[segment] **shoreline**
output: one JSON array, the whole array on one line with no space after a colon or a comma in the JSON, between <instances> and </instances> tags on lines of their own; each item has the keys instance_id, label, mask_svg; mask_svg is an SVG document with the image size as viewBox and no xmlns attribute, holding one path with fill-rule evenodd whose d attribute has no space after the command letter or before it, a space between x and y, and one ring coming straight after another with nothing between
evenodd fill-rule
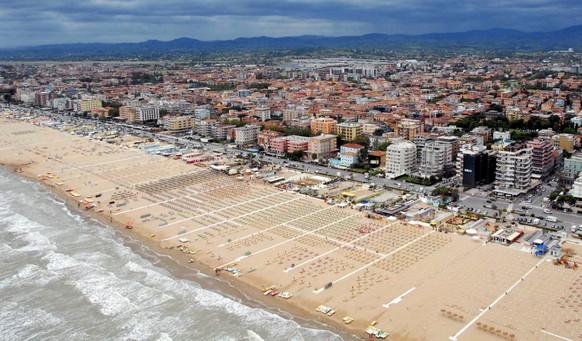
<instances>
[{"instance_id":1,"label":"shoreline","mask_svg":"<svg viewBox=\"0 0 582 341\"><path fill-rule=\"evenodd\" d=\"M344 340L364 340L364 337L359 337L355 334L356 330L347 328L343 325L326 320L322 316L293 305L285 304L287 301L267 299L256 288L242 281L237 281L226 274L216 275L213 268L208 265L198 261L188 263L189 257L184 254L176 254L161 246L151 239L139 233L132 233L133 229L128 230L121 222L114 220L108 220L108 215L102 215L93 210L82 210L75 199L55 186L39 179L31 173L26 171L31 164L18 164L0 163L0 167L8 169L11 173L41 185L61 201L72 211L99 222L105 228L109 228L122 240L123 244L140 256L145 258L155 266L169 272L175 279L193 281L200 285L204 289L216 292L231 299L239 301L252 308L264 309L283 318L291 320L306 328L326 330L338 335ZM188 274L187 271L194 271L194 274ZM159 263L151 262L158 259Z\"/></svg>"}]
</instances>

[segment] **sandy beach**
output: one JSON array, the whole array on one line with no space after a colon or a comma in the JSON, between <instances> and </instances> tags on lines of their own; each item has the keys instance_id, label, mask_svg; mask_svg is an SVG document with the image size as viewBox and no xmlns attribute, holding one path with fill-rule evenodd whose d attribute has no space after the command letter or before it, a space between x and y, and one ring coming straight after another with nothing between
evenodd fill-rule
<instances>
[{"instance_id":1,"label":"sandy beach","mask_svg":"<svg viewBox=\"0 0 582 341\"><path fill-rule=\"evenodd\" d=\"M167 254L187 267L210 273L221 268L217 275L253 298L301 317L320 321L367 340L364 330L371 325L388 333L391 340L499 339L514 340L549 340L556 335L569 340L582 339L582 277L579 272L554 265L550 259L536 257L526 250L487 243L451 233L447 234L399 221L368 218L366 214L353 209L327 205L324 201L292 192L281 191L260 181L247 178L242 180L181 161L148 154L143 150L97 141L25 122L0 117L0 163L12 166L22 175L42 182L70 203L146 244L156 252ZM321 305L333 309L334 313L325 314L315 310ZM264 289L272 290L264 296Z\"/></svg>"}]
</instances>

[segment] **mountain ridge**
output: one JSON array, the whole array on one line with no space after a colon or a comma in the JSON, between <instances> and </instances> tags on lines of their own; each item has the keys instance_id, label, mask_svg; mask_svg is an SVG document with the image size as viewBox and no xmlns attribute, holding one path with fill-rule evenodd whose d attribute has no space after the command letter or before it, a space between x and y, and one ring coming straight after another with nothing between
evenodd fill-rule
<instances>
[{"instance_id":1,"label":"mountain ridge","mask_svg":"<svg viewBox=\"0 0 582 341\"><path fill-rule=\"evenodd\" d=\"M187 37L182 37L166 41L155 39L138 42L106 43L101 42L56 44L7 48L0 49L0 58L21 56L56 55L127 55L147 53L151 54L170 53L198 53L227 52L231 50L276 50L314 48L331 49L351 48L360 49L395 49L402 48L441 49L451 47L464 47L478 49L495 49L510 51L531 51L556 50L570 48L582 48L582 25L575 25L558 30L546 32L525 32L513 29L497 28L460 32L430 33L415 35L375 33L353 36L341 36L335 37L312 35L277 37L262 36L254 37L241 37L229 40L215 40L205 41Z\"/></svg>"}]
</instances>

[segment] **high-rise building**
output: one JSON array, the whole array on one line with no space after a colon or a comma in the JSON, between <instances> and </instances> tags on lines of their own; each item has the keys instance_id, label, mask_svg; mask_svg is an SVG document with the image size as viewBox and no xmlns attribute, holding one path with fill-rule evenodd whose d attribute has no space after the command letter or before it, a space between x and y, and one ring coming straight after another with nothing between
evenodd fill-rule
<instances>
[{"instance_id":1,"label":"high-rise building","mask_svg":"<svg viewBox=\"0 0 582 341\"><path fill-rule=\"evenodd\" d=\"M495 192L500 195L511 196L516 196L525 193L529 189L531 184L532 164L532 150L523 144L518 144L514 143L499 151L497 155L495 181Z\"/></svg>"},{"instance_id":2,"label":"high-rise building","mask_svg":"<svg viewBox=\"0 0 582 341\"><path fill-rule=\"evenodd\" d=\"M389 146L386 151L387 154L386 159L386 178L396 178L403 175L411 175L417 171L417 157L416 146L414 143L407 141L401 141L403 142L394 143Z\"/></svg>"},{"instance_id":3,"label":"high-rise building","mask_svg":"<svg viewBox=\"0 0 582 341\"><path fill-rule=\"evenodd\" d=\"M46 91L42 91L40 92L36 92L34 101L35 105L46 107L49 106L50 102L50 92Z\"/></svg>"},{"instance_id":4,"label":"high-rise building","mask_svg":"<svg viewBox=\"0 0 582 341\"><path fill-rule=\"evenodd\" d=\"M419 172L421 177L428 178L432 176L439 177L443 177L446 165L452 164L451 151L451 144L434 142L428 142L422 150L419 166Z\"/></svg>"},{"instance_id":5,"label":"high-rise building","mask_svg":"<svg viewBox=\"0 0 582 341\"><path fill-rule=\"evenodd\" d=\"M496 162L496 157L494 152L488 151L486 147L481 145L465 145L459 151L457 159L457 174L462 177L462 185L465 187L470 188L491 183L495 180Z\"/></svg>"},{"instance_id":6,"label":"high-rise building","mask_svg":"<svg viewBox=\"0 0 582 341\"><path fill-rule=\"evenodd\" d=\"M532 173L534 177L541 178L545 178L550 174L554 167L553 146L549 142L545 140L541 140L537 138L527 143L527 147L532 149Z\"/></svg>"}]
</instances>

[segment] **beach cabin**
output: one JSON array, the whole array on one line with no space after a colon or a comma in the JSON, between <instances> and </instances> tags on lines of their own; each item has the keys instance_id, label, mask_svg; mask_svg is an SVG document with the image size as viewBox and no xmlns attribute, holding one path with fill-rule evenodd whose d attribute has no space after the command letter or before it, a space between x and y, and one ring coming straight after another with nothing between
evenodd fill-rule
<instances>
[{"instance_id":1,"label":"beach cabin","mask_svg":"<svg viewBox=\"0 0 582 341\"><path fill-rule=\"evenodd\" d=\"M493 241L500 244L505 245L509 245L513 243L519 239L523 234L523 232L519 231L508 230L504 229L500 229L491 236Z\"/></svg>"},{"instance_id":2,"label":"beach cabin","mask_svg":"<svg viewBox=\"0 0 582 341\"><path fill-rule=\"evenodd\" d=\"M405 219L409 221L419 221L428 222L434 217L435 211L433 208L422 208L415 210L411 210L405 213Z\"/></svg>"}]
</instances>

